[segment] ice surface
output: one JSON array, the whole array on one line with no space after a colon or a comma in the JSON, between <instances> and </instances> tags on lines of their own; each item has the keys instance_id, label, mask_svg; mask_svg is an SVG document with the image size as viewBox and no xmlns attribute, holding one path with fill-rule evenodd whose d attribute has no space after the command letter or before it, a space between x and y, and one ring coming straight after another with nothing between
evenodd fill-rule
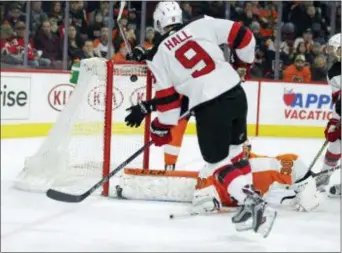
<instances>
[{"instance_id":1,"label":"ice surface","mask_svg":"<svg viewBox=\"0 0 342 253\"><path fill-rule=\"evenodd\" d=\"M261 252L274 251L340 251L340 199L325 199L318 209L310 213L300 213L288 210L279 210L278 217L270 236L264 239L250 232L236 232L230 220L232 214L201 216L183 219L169 220L167 216L171 213L185 212L190 205L181 203L154 202L123 200L93 196L81 203L75 204L57 202L49 199L43 194L19 191L11 187L14 179L23 166L25 156L31 155L37 150L43 139L1 140L1 251L33 251L37 252L62 251L104 252L125 251L216 251L230 252L243 251L256 251ZM272 155L288 152L296 152L308 165L324 141L321 139L298 139L252 138L253 152ZM195 137L186 137L180 156L179 167L190 170L199 170L203 164ZM153 148L152 153L152 168L162 168L163 160L162 149ZM336 172L333 180L339 182L340 172ZM322 158L317 165L316 170L322 165Z\"/></svg>"}]
</instances>

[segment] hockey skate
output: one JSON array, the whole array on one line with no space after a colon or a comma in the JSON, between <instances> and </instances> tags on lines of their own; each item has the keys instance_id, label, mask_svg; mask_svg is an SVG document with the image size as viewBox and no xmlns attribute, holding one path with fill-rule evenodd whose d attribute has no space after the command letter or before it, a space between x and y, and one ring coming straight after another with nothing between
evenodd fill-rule
<instances>
[{"instance_id":1,"label":"hockey skate","mask_svg":"<svg viewBox=\"0 0 342 253\"><path fill-rule=\"evenodd\" d=\"M232 222L235 223L237 231L244 231L252 229L257 233L261 234L265 238L268 236L272 228L277 215L277 213L274 209L270 208L266 202L262 200L260 196L254 191L247 187L243 189L247 196L243 205L239 209L236 215L232 216Z\"/></svg>"},{"instance_id":2,"label":"hockey skate","mask_svg":"<svg viewBox=\"0 0 342 253\"><path fill-rule=\"evenodd\" d=\"M175 164L165 164L164 169L166 171L174 171L175 169Z\"/></svg>"},{"instance_id":3,"label":"hockey skate","mask_svg":"<svg viewBox=\"0 0 342 253\"><path fill-rule=\"evenodd\" d=\"M316 184L318 191L323 192L324 192L326 187L329 183L330 179L332 173L324 173L326 174L322 174L316 177Z\"/></svg>"}]
</instances>

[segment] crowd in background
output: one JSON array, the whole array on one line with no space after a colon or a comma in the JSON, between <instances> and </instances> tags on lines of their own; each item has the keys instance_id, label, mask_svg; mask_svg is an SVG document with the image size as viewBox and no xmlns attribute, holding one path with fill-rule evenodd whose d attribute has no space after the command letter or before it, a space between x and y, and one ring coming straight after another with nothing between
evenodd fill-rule
<instances>
[{"instance_id":1,"label":"crowd in background","mask_svg":"<svg viewBox=\"0 0 342 253\"><path fill-rule=\"evenodd\" d=\"M198 15L208 15L219 18L227 18L240 22L251 29L257 41L256 54L256 60L250 72L251 78L274 78L276 50L280 51L280 58L279 71L283 80L303 82L318 81L326 81L327 57L325 53L325 46L333 28L335 33L341 32L341 9L340 2L333 3L322 1L296 1L282 2L282 12L279 13L277 1L230 1L228 11L226 1L204 1L200 2L190 1L180 1L185 23ZM29 23L26 19L26 1L0 2L1 38L1 63L6 66L19 67L23 65L24 47L26 26L29 26L29 40L27 54L29 67L62 69L63 49L63 42L64 34L68 33L68 69L76 61L87 58L96 57L110 57L117 62L123 62L127 53L126 48L118 28L116 19L119 12L119 0L114 3L114 29L109 32L108 25L110 17L108 1L69 1L69 22L67 31L65 31L64 17L65 1L31 1ZM125 9L120 22L132 47L142 43L145 48L152 48L159 35L153 30L153 11L157 2L146 2L146 29L141 34L141 2L130 2L129 8ZM278 32L281 33L281 41L279 49L275 40ZM277 29L277 21L281 16L281 29ZM110 42L112 55L107 55ZM332 13L336 14L334 18L332 23ZM112 42L108 40L111 32ZM143 33L144 39L140 37Z\"/></svg>"}]
</instances>

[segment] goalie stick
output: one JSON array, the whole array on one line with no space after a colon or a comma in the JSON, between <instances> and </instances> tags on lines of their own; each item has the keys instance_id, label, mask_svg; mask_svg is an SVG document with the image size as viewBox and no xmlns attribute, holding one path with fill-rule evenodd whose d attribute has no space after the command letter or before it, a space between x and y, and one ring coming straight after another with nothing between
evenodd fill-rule
<instances>
[{"instance_id":1,"label":"goalie stick","mask_svg":"<svg viewBox=\"0 0 342 253\"><path fill-rule=\"evenodd\" d=\"M84 193L80 195L75 195L58 191L57 190L49 189L46 193L46 195L50 198L55 200L64 202L77 203L82 201L89 196L96 190L100 187L112 177L127 166L127 165L142 153L146 148L150 147L153 143L153 141L150 141L142 147L133 154L112 171L105 177L103 178L88 190Z\"/></svg>"},{"instance_id":2,"label":"goalie stick","mask_svg":"<svg viewBox=\"0 0 342 253\"><path fill-rule=\"evenodd\" d=\"M339 169L339 166L333 168L328 170L317 173L313 172L312 170L317 161L329 143L328 139L327 141L326 139L322 146L319 150L314 158L308 168L308 171L304 177L296 182L296 183L301 181L304 180L310 176L316 177L322 174L323 174L334 171L334 170ZM339 128L340 126L340 121L336 126L336 128Z\"/></svg>"}]
</instances>

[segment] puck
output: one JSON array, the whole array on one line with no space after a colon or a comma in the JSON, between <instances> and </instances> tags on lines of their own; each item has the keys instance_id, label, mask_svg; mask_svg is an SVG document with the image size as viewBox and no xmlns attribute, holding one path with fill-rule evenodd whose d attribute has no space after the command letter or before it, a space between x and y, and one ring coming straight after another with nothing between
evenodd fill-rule
<instances>
[{"instance_id":1,"label":"puck","mask_svg":"<svg viewBox=\"0 0 342 253\"><path fill-rule=\"evenodd\" d=\"M138 78L137 75L132 75L130 78L131 83L132 82L136 82Z\"/></svg>"},{"instance_id":2,"label":"puck","mask_svg":"<svg viewBox=\"0 0 342 253\"><path fill-rule=\"evenodd\" d=\"M172 215L171 213L169 216L170 219L173 219L174 217L173 213Z\"/></svg>"}]
</instances>

